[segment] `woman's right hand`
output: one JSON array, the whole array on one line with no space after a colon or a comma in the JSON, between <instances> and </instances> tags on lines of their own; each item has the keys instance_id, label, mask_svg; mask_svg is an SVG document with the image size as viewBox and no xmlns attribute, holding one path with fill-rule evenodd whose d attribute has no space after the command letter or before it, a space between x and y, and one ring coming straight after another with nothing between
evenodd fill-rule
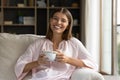
<instances>
[{"instance_id":1,"label":"woman's right hand","mask_svg":"<svg viewBox=\"0 0 120 80\"><path fill-rule=\"evenodd\" d=\"M24 73L29 71L35 67L46 65L48 63L47 59L46 59L44 54L41 54L38 59L39 60L31 62L27 64L26 64L24 69L23 72Z\"/></svg>"},{"instance_id":2,"label":"woman's right hand","mask_svg":"<svg viewBox=\"0 0 120 80\"><path fill-rule=\"evenodd\" d=\"M39 65L44 64L48 64L48 60L46 56L44 55L46 54L43 54L39 55L38 61L37 59Z\"/></svg>"}]
</instances>

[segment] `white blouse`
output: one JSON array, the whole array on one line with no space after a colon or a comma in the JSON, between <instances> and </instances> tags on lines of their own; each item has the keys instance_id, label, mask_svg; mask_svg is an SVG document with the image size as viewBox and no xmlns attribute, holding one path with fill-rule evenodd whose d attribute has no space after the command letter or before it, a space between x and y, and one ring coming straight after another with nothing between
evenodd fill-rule
<instances>
[{"instance_id":1,"label":"white blouse","mask_svg":"<svg viewBox=\"0 0 120 80\"><path fill-rule=\"evenodd\" d=\"M70 80L70 77L72 73L76 68L76 67L66 63L61 63L56 61L52 61L45 65L39 66L32 69L32 79L30 80ZM45 38L41 38L37 40L29 46L25 53L21 56L20 57L17 62L15 66L15 72L18 79L19 80L23 79L23 77L28 73L22 73L24 68L26 64L30 62L35 61L37 60L40 54L42 54L42 51L45 50L49 51L53 51L53 43L49 40ZM95 62L93 58L94 58L86 49L83 45L78 39L73 37L69 40L64 40L59 44L58 49L59 50L61 51L67 56L79 59L83 61L85 65L89 66L90 67L94 70L96 71L98 70L98 66Z\"/></svg>"}]
</instances>

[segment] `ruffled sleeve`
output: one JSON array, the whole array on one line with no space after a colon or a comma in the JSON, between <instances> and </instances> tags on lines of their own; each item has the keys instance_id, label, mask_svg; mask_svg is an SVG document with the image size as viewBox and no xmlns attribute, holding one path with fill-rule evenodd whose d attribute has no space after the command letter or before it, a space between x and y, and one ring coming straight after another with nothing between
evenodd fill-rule
<instances>
[{"instance_id":1,"label":"ruffled sleeve","mask_svg":"<svg viewBox=\"0 0 120 80\"><path fill-rule=\"evenodd\" d=\"M73 43L77 45L78 54L78 58L83 61L85 65L92 68L93 70L98 71L98 66L95 61L94 56L91 55L93 54L90 54L83 44L79 41L79 40L75 39L74 40L75 43Z\"/></svg>"},{"instance_id":2,"label":"ruffled sleeve","mask_svg":"<svg viewBox=\"0 0 120 80\"><path fill-rule=\"evenodd\" d=\"M24 68L26 64L32 61L32 57L33 51L32 52L33 46L32 45L28 47L28 48L22 56L21 55L17 62L15 66L15 73L18 80L20 80L29 72L23 73L22 73Z\"/></svg>"}]
</instances>

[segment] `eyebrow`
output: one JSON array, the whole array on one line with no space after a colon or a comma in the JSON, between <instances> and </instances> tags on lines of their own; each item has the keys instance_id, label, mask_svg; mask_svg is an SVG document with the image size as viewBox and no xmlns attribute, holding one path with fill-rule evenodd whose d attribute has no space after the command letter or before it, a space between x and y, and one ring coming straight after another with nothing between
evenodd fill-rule
<instances>
[{"instance_id":1,"label":"eyebrow","mask_svg":"<svg viewBox=\"0 0 120 80\"><path fill-rule=\"evenodd\" d=\"M65 21L70 21L68 19L62 18L61 19L67 20ZM60 17L57 16L52 16L58 18Z\"/></svg>"}]
</instances>

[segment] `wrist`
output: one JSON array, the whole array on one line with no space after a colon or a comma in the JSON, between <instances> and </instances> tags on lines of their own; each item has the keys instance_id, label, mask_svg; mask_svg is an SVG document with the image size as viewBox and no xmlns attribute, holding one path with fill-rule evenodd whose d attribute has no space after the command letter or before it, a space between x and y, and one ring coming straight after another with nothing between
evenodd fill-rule
<instances>
[{"instance_id":1,"label":"wrist","mask_svg":"<svg viewBox=\"0 0 120 80\"><path fill-rule=\"evenodd\" d=\"M69 63L70 61L70 57L67 57L66 63Z\"/></svg>"},{"instance_id":2,"label":"wrist","mask_svg":"<svg viewBox=\"0 0 120 80\"><path fill-rule=\"evenodd\" d=\"M39 60L36 61L39 66L41 64Z\"/></svg>"}]
</instances>

